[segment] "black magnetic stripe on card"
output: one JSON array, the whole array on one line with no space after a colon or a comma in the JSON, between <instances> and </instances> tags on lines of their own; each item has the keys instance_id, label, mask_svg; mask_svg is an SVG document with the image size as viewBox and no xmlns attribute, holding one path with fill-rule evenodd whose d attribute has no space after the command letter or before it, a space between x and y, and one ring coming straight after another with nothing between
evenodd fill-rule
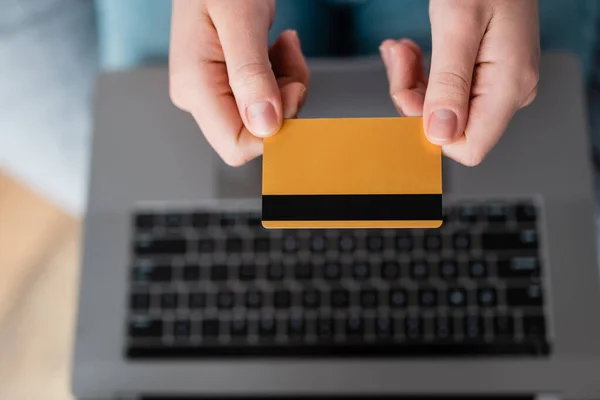
<instances>
[{"instance_id":1,"label":"black magnetic stripe on card","mask_svg":"<svg viewBox=\"0 0 600 400\"><path fill-rule=\"evenodd\" d=\"M344 194L342 195L262 195L262 221L433 221L442 220L442 194L392 194L360 195Z\"/></svg>"}]
</instances>

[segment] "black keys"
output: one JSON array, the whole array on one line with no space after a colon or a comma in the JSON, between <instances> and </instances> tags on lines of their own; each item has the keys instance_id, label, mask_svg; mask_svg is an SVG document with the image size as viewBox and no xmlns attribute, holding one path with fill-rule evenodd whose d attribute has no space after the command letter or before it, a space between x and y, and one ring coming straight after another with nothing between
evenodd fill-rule
<instances>
[{"instance_id":1,"label":"black keys","mask_svg":"<svg viewBox=\"0 0 600 400\"><path fill-rule=\"evenodd\" d=\"M538 257L514 257L510 258L501 259L498 264L498 276L504 278L525 278L538 277L540 274L540 263Z\"/></svg>"},{"instance_id":2,"label":"black keys","mask_svg":"<svg viewBox=\"0 0 600 400\"><path fill-rule=\"evenodd\" d=\"M327 248L327 239L324 235L320 234L314 234L311 239L311 242L310 247L312 252L319 253L324 252Z\"/></svg>"},{"instance_id":3,"label":"black keys","mask_svg":"<svg viewBox=\"0 0 600 400\"><path fill-rule=\"evenodd\" d=\"M493 323L494 329L494 334L497 338L504 339L511 339L515 336L515 331L514 318L510 315L498 315L494 317Z\"/></svg>"},{"instance_id":4,"label":"black keys","mask_svg":"<svg viewBox=\"0 0 600 400\"><path fill-rule=\"evenodd\" d=\"M438 272L440 277L446 280L452 280L458 277L458 266L455 260L442 260L439 264L439 270Z\"/></svg>"},{"instance_id":5,"label":"black keys","mask_svg":"<svg viewBox=\"0 0 600 400\"><path fill-rule=\"evenodd\" d=\"M239 267L239 279L242 281L250 281L255 280L257 276L257 272L256 267L254 264L245 264Z\"/></svg>"},{"instance_id":6,"label":"black keys","mask_svg":"<svg viewBox=\"0 0 600 400\"><path fill-rule=\"evenodd\" d=\"M129 335L133 338L161 338L163 331L163 325L161 320L157 319L153 319L146 317L133 317L129 325Z\"/></svg>"},{"instance_id":7,"label":"black keys","mask_svg":"<svg viewBox=\"0 0 600 400\"><path fill-rule=\"evenodd\" d=\"M286 290L277 290L276 292L275 290L273 297L274 307L278 309L286 309L290 307L292 298L290 291Z\"/></svg>"},{"instance_id":8,"label":"black keys","mask_svg":"<svg viewBox=\"0 0 600 400\"><path fill-rule=\"evenodd\" d=\"M229 324L229 332L232 337L242 337L247 336L248 332L248 324L246 318L242 316L234 316L231 320Z\"/></svg>"},{"instance_id":9,"label":"black keys","mask_svg":"<svg viewBox=\"0 0 600 400\"><path fill-rule=\"evenodd\" d=\"M375 308L379 305L378 292L375 290L369 289L365 289L360 292L360 303L361 307L365 309L370 309Z\"/></svg>"},{"instance_id":10,"label":"black keys","mask_svg":"<svg viewBox=\"0 0 600 400\"><path fill-rule=\"evenodd\" d=\"M152 239L143 237L137 239L135 243L135 250L138 255L170 255L185 254L187 250L187 241L183 239Z\"/></svg>"},{"instance_id":11,"label":"black keys","mask_svg":"<svg viewBox=\"0 0 600 400\"><path fill-rule=\"evenodd\" d=\"M378 338L391 338L394 334L394 324L392 318L381 316L373 319L372 323L374 326L374 331Z\"/></svg>"},{"instance_id":12,"label":"black keys","mask_svg":"<svg viewBox=\"0 0 600 400\"><path fill-rule=\"evenodd\" d=\"M223 228L225 229L233 227L237 224L238 220L237 215L232 213L224 213L219 216L219 225Z\"/></svg>"},{"instance_id":13,"label":"black keys","mask_svg":"<svg viewBox=\"0 0 600 400\"><path fill-rule=\"evenodd\" d=\"M522 222L535 222L537 217L537 210L533 204L521 204L516 207L516 217L517 221Z\"/></svg>"},{"instance_id":14,"label":"black keys","mask_svg":"<svg viewBox=\"0 0 600 400\"><path fill-rule=\"evenodd\" d=\"M270 251L271 247L271 243L269 238L267 237L256 237L253 241L253 251L258 254L268 253Z\"/></svg>"},{"instance_id":15,"label":"black keys","mask_svg":"<svg viewBox=\"0 0 600 400\"><path fill-rule=\"evenodd\" d=\"M210 222L210 214L203 212L193 213L191 220L191 223L194 228L201 229L206 228L209 226Z\"/></svg>"},{"instance_id":16,"label":"black keys","mask_svg":"<svg viewBox=\"0 0 600 400\"><path fill-rule=\"evenodd\" d=\"M171 267L165 266L159 266L155 267L139 267L134 269L133 274L133 278L134 282L141 283L147 283L151 282L158 283L166 283L171 281L172 277L172 272Z\"/></svg>"},{"instance_id":17,"label":"black keys","mask_svg":"<svg viewBox=\"0 0 600 400\"><path fill-rule=\"evenodd\" d=\"M130 305L133 310L139 311L148 310L150 306L150 295L147 293L135 293L131 295Z\"/></svg>"},{"instance_id":18,"label":"black keys","mask_svg":"<svg viewBox=\"0 0 600 400\"><path fill-rule=\"evenodd\" d=\"M188 299L188 307L191 309L201 309L205 307L206 307L207 301L207 297L205 293L199 292L193 292L189 294Z\"/></svg>"},{"instance_id":19,"label":"black keys","mask_svg":"<svg viewBox=\"0 0 600 400\"><path fill-rule=\"evenodd\" d=\"M192 265L188 265L183 268L183 280L187 282L195 282L199 280L201 271L199 266Z\"/></svg>"},{"instance_id":20,"label":"black keys","mask_svg":"<svg viewBox=\"0 0 600 400\"><path fill-rule=\"evenodd\" d=\"M230 309L234 307L235 305L235 294L232 292L228 290L222 290L224 291L220 291L217 295L217 307L221 309Z\"/></svg>"},{"instance_id":21,"label":"black keys","mask_svg":"<svg viewBox=\"0 0 600 400\"><path fill-rule=\"evenodd\" d=\"M268 266L267 271L267 279L271 281L279 281L283 279L284 275L284 267L279 263L273 263Z\"/></svg>"},{"instance_id":22,"label":"black keys","mask_svg":"<svg viewBox=\"0 0 600 400\"><path fill-rule=\"evenodd\" d=\"M452 288L448 290L447 295L448 296L447 301L449 306L459 308L466 307L468 299L467 298L467 293L465 289L461 288Z\"/></svg>"},{"instance_id":23,"label":"black keys","mask_svg":"<svg viewBox=\"0 0 600 400\"><path fill-rule=\"evenodd\" d=\"M458 217L461 222L466 223L473 223L477 222L479 213L479 209L477 205L470 203L466 203L458 206Z\"/></svg>"},{"instance_id":24,"label":"black keys","mask_svg":"<svg viewBox=\"0 0 600 400\"><path fill-rule=\"evenodd\" d=\"M407 233L399 233L396 237L395 241L396 249L397 250L401 252L407 252L412 250L413 248L413 238Z\"/></svg>"},{"instance_id":25,"label":"black keys","mask_svg":"<svg viewBox=\"0 0 600 400\"><path fill-rule=\"evenodd\" d=\"M336 289L332 290L330 296L331 306L334 308L348 308L350 301L350 296L348 291L344 289Z\"/></svg>"},{"instance_id":26,"label":"black keys","mask_svg":"<svg viewBox=\"0 0 600 400\"><path fill-rule=\"evenodd\" d=\"M393 281L397 280L400 276L400 267L398 263L394 261L387 261L382 264L381 269L381 273L382 279Z\"/></svg>"},{"instance_id":27,"label":"black keys","mask_svg":"<svg viewBox=\"0 0 600 400\"><path fill-rule=\"evenodd\" d=\"M215 282L223 282L228 280L229 276L228 267L225 265L215 265L210 268L210 279Z\"/></svg>"},{"instance_id":28,"label":"black keys","mask_svg":"<svg viewBox=\"0 0 600 400\"><path fill-rule=\"evenodd\" d=\"M289 253L295 252L298 251L299 247L299 242L297 237L293 235L286 235L283 239L282 245L283 249L284 252Z\"/></svg>"},{"instance_id":29,"label":"black keys","mask_svg":"<svg viewBox=\"0 0 600 400\"><path fill-rule=\"evenodd\" d=\"M410 266L410 274L412 279L420 281L429 278L429 265L424 261L413 261Z\"/></svg>"},{"instance_id":30,"label":"black keys","mask_svg":"<svg viewBox=\"0 0 600 400\"><path fill-rule=\"evenodd\" d=\"M477 294L477 301L479 306L488 308L491 307L495 307L497 304L497 293L495 288L487 287L478 289Z\"/></svg>"},{"instance_id":31,"label":"black keys","mask_svg":"<svg viewBox=\"0 0 600 400\"><path fill-rule=\"evenodd\" d=\"M261 291L254 289L252 289L247 291L245 295L245 299L246 307L250 309L258 309L262 307L263 301L263 295Z\"/></svg>"},{"instance_id":32,"label":"black keys","mask_svg":"<svg viewBox=\"0 0 600 400\"><path fill-rule=\"evenodd\" d=\"M471 235L467 232L456 232L452 237L452 242L454 250L459 251L457 252L462 252L470 250L471 246Z\"/></svg>"},{"instance_id":33,"label":"black keys","mask_svg":"<svg viewBox=\"0 0 600 400\"><path fill-rule=\"evenodd\" d=\"M488 267L486 261L482 260L471 260L468 264L469 276L474 279L485 279L488 275Z\"/></svg>"},{"instance_id":34,"label":"black keys","mask_svg":"<svg viewBox=\"0 0 600 400\"><path fill-rule=\"evenodd\" d=\"M389 293L389 304L391 308L403 308L407 307L408 303L408 292L404 289L392 289Z\"/></svg>"},{"instance_id":35,"label":"black keys","mask_svg":"<svg viewBox=\"0 0 600 400\"><path fill-rule=\"evenodd\" d=\"M425 250L432 251L437 251L441 250L442 246L442 239L441 234L429 232L431 233L426 233L424 236L424 243L423 243Z\"/></svg>"},{"instance_id":36,"label":"black keys","mask_svg":"<svg viewBox=\"0 0 600 400\"><path fill-rule=\"evenodd\" d=\"M185 216L182 214L166 214L168 215L164 215L164 226L168 229L175 229L173 230L180 228L184 226L184 220Z\"/></svg>"},{"instance_id":37,"label":"black keys","mask_svg":"<svg viewBox=\"0 0 600 400\"><path fill-rule=\"evenodd\" d=\"M155 224L155 219L154 215L150 214L139 214L135 216L135 222L134 220L135 225L138 230L149 230L153 228Z\"/></svg>"},{"instance_id":38,"label":"black keys","mask_svg":"<svg viewBox=\"0 0 600 400\"><path fill-rule=\"evenodd\" d=\"M302 281L311 280L313 277L313 272L312 267L310 264L300 263L301 264L296 264L294 267L294 275L295 279Z\"/></svg>"},{"instance_id":39,"label":"black keys","mask_svg":"<svg viewBox=\"0 0 600 400\"><path fill-rule=\"evenodd\" d=\"M292 339L299 339L303 338L306 332L306 324L304 318L300 316L291 316L288 321L288 336Z\"/></svg>"},{"instance_id":40,"label":"black keys","mask_svg":"<svg viewBox=\"0 0 600 400\"><path fill-rule=\"evenodd\" d=\"M532 284L525 287L508 288L506 292L506 298L508 306L524 306L539 307L543 305L543 298L542 287L538 284Z\"/></svg>"},{"instance_id":41,"label":"black keys","mask_svg":"<svg viewBox=\"0 0 600 400\"><path fill-rule=\"evenodd\" d=\"M482 248L489 251L500 250L535 250L538 246L538 239L537 232L532 229L526 229L521 231L498 233L494 233L484 232L482 235Z\"/></svg>"},{"instance_id":42,"label":"black keys","mask_svg":"<svg viewBox=\"0 0 600 400\"><path fill-rule=\"evenodd\" d=\"M331 318L325 317L317 319L316 330L317 335L320 340L325 340L330 339L334 337L336 333L335 321Z\"/></svg>"},{"instance_id":43,"label":"black keys","mask_svg":"<svg viewBox=\"0 0 600 400\"><path fill-rule=\"evenodd\" d=\"M369 265L365 262L356 262L351 267L352 271L351 273L354 279L358 281L362 281L366 280L370 277L371 269Z\"/></svg>"},{"instance_id":44,"label":"black keys","mask_svg":"<svg viewBox=\"0 0 600 400\"><path fill-rule=\"evenodd\" d=\"M422 318L419 316L411 315L406 317L404 321L405 333L406 338L410 340L417 340L422 339L423 323Z\"/></svg>"},{"instance_id":45,"label":"black keys","mask_svg":"<svg viewBox=\"0 0 600 400\"><path fill-rule=\"evenodd\" d=\"M215 251L215 243L213 239L207 238L203 238L198 241L198 252L202 254L209 254Z\"/></svg>"},{"instance_id":46,"label":"black keys","mask_svg":"<svg viewBox=\"0 0 600 400\"><path fill-rule=\"evenodd\" d=\"M347 234L340 236L339 243L339 250L342 252L353 252L356 246L356 240L354 236Z\"/></svg>"},{"instance_id":47,"label":"black keys","mask_svg":"<svg viewBox=\"0 0 600 400\"><path fill-rule=\"evenodd\" d=\"M190 336L191 334L191 324L189 320L177 320L173 322L173 336L180 339L186 338Z\"/></svg>"},{"instance_id":48,"label":"black keys","mask_svg":"<svg viewBox=\"0 0 600 400\"><path fill-rule=\"evenodd\" d=\"M266 338L275 337L277 333L277 320L271 316L265 316L260 319L258 323L258 331L260 336Z\"/></svg>"},{"instance_id":49,"label":"black keys","mask_svg":"<svg viewBox=\"0 0 600 400\"><path fill-rule=\"evenodd\" d=\"M163 293L160 297L160 302L161 308L167 310L171 310L177 308L178 302L178 296L176 293L172 292L166 292L168 293Z\"/></svg>"},{"instance_id":50,"label":"black keys","mask_svg":"<svg viewBox=\"0 0 600 400\"><path fill-rule=\"evenodd\" d=\"M430 308L438 306L438 294L437 290L433 289L420 289L418 292L418 300L421 307Z\"/></svg>"},{"instance_id":51,"label":"black keys","mask_svg":"<svg viewBox=\"0 0 600 400\"><path fill-rule=\"evenodd\" d=\"M523 326L523 332L525 337L531 339L541 339L545 338L546 332L546 325L545 320L543 316L524 316L522 320Z\"/></svg>"},{"instance_id":52,"label":"black keys","mask_svg":"<svg viewBox=\"0 0 600 400\"><path fill-rule=\"evenodd\" d=\"M201 333L203 337L218 337L220 333L220 321L217 319L206 319L201 322L200 327L201 325Z\"/></svg>"},{"instance_id":53,"label":"black keys","mask_svg":"<svg viewBox=\"0 0 600 400\"><path fill-rule=\"evenodd\" d=\"M369 235L367 238L367 249L371 252L379 252L383 249L384 243L383 237L380 235Z\"/></svg>"},{"instance_id":54,"label":"black keys","mask_svg":"<svg viewBox=\"0 0 600 400\"><path fill-rule=\"evenodd\" d=\"M448 316L437 316L434 320L434 332L436 339L441 340L449 340L453 338L454 332L454 325L453 318Z\"/></svg>"},{"instance_id":55,"label":"black keys","mask_svg":"<svg viewBox=\"0 0 600 400\"><path fill-rule=\"evenodd\" d=\"M351 339L356 338L361 338L364 332L364 322L362 318L358 316L348 316L344 321L345 331L346 337Z\"/></svg>"},{"instance_id":56,"label":"black keys","mask_svg":"<svg viewBox=\"0 0 600 400\"><path fill-rule=\"evenodd\" d=\"M466 339L471 340L477 340L482 339L485 333L484 330L484 322L482 317L478 315L468 315L463 318L463 332Z\"/></svg>"},{"instance_id":57,"label":"black keys","mask_svg":"<svg viewBox=\"0 0 600 400\"><path fill-rule=\"evenodd\" d=\"M310 309L317 309L320 305L320 292L314 289L307 289L309 290L305 290L302 294L302 304L305 308Z\"/></svg>"},{"instance_id":58,"label":"black keys","mask_svg":"<svg viewBox=\"0 0 600 400\"><path fill-rule=\"evenodd\" d=\"M505 204L499 203L492 203L485 206L485 216L487 221L491 223L503 223L507 221L508 217L508 208Z\"/></svg>"},{"instance_id":59,"label":"black keys","mask_svg":"<svg viewBox=\"0 0 600 400\"><path fill-rule=\"evenodd\" d=\"M244 243L242 239L238 237L231 237L226 240L226 242L225 249L227 253L233 254L237 254L242 252L244 248Z\"/></svg>"},{"instance_id":60,"label":"black keys","mask_svg":"<svg viewBox=\"0 0 600 400\"><path fill-rule=\"evenodd\" d=\"M252 213L247 216L247 223L250 228L262 228L262 219L260 214L254 213Z\"/></svg>"},{"instance_id":61,"label":"black keys","mask_svg":"<svg viewBox=\"0 0 600 400\"><path fill-rule=\"evenodd\" d=\"M323 275L324 279L331 281L338 280L341 278L342 274L342 270L340 264L333 262L332 262L325 264L323 267Z\"/></svg>"}]
</instances>

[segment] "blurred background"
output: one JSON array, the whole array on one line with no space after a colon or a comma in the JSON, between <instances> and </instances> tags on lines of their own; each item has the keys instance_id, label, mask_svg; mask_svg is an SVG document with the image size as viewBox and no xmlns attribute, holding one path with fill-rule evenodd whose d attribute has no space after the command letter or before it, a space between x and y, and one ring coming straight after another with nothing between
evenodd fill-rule
<instances>
[{"instance_id":1,"label":"blurred background","mask_svg":"<svg viewBox=\"0 0 600 400\"><path fill-rule=\"evenodd\" d=\"M91 110L95 77L99 71L135 68L143 65L167 63L170 15L170 0L0 0L0 179L0 378L0 399L69 399L68 373L73 332L81 224L85 211L88 168L93 122ZM388 0L350 1L351 5L325 0L280 0L272 37L286 27L298 30L308 57L375 55L385 32L397 32L397 37L412 37L428 51L430 45L427 5L424 0ZM595 149L600 147L600 126L597 122L600 100L600 64L597 50L599 1L595 0L542 0L542 43L545 48L563 49L577 54L587 75L591 139ZM384 15L385 2L400 11L391 19ZM369 26L353 36L347 33L357 25ZM360 15L348 12L349 7L362 7ZM311 24L301 24L307 16Z\"/></svg>"}]
</instances>

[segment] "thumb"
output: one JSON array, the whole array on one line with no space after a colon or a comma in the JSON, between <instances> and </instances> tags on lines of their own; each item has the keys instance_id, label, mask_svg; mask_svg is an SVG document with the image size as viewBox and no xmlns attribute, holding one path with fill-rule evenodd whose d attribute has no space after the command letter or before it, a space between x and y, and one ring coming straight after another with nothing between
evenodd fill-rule
<instances>
[{"instance_id":1,"label":"thumb","mask_svg":"<svg viewBox=\"0 0 600 400\"><path fill-rule=\"evenodd\" d=\"M453 9L447 2L436 1L431 3L430 11L432 30L432 53L431 68L424 106L424 117L425 131L429 140L434 144L443 145L454 141L461 136L465 129L468 117L471 89L474 68L483 32L479 25L479 21L475 12L470 17L469 11Z\"/></svg>"},{"instance_id":2,"label":"thumb","mask_svg":"<svg viewBox=\"0 0 600 400\"><path fill-rule=\"evenodd\" d=\"M269 59L268 44L268 33L271 21L271 17L268 2L253 0L233 0L225 2L220 2L211 10L213 22L218 33L227 67L230 86L237 103L241 118L248 130L254 135L260 137L267 137L277 132L281 126L283 115L280 91Z\"/></svg>"}]
</instances>

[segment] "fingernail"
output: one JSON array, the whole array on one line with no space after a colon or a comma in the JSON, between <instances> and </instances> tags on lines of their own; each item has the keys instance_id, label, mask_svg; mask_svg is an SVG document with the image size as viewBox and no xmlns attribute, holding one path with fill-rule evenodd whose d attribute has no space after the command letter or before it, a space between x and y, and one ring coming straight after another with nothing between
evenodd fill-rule
<instances>
[{"instance_id":1,"label":"fingernail","mask_svg":"<svg viewBox=\"0 0 600 400\"><path fill-rule=\"evenodd\" d=\"M296 30L291 30L291 34L298 45L299 43L300 45L300 41L298 33Z\"/></svg>"},{"instance_id":2,"label":"fingernail","mask_svg":"<svg viewBox=\"0 0 600 400\"><path fill-rule=\"evenodd\" d=\"M249 129L252 133L258 136L267 136L275 133L278 127L277 115L274 106L269 102L259 102L251 105L247 107L246 113Z\"/></svg>"},{"instance_id":3,"label":"fingernail","mask_svg":"<svg viewBox=\"0 0 600 400\"><path fill-rule=\"evenodd\" d=\"M452 140L456 134L458 120L456 114L452 111L448 109L441 109L434 111L430 119L428 133L428 137L433 141L441 143L446 143Z\"/></svg>"},{"instance_id":4,"label":"fingernail","mask_svg":"<svg viewBox=\"0 0 600 400\"><path fill-rule=\"evenodd\" d=\"M390 49L389 46L383 45L381 45L380 48L380 52L383 60L386 66L391 67L390 53Z\"/></svg>"}]
</instances>

